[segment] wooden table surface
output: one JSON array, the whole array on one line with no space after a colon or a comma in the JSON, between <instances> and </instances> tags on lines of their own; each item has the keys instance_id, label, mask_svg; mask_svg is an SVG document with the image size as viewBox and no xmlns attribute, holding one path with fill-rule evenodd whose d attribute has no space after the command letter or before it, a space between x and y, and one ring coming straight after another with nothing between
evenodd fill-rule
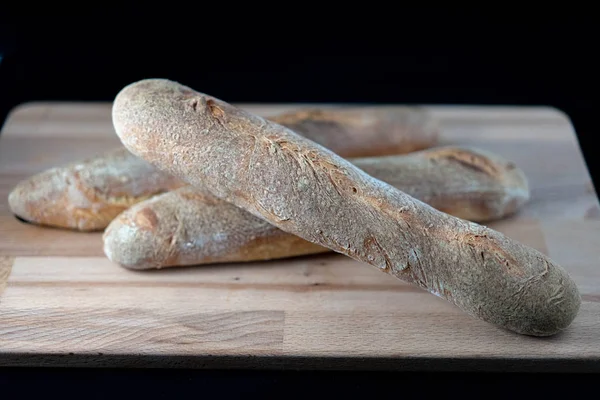
<instances>
[{"instance_id":1,"label":"wooden table surface","mask_svg":"<svg viewBox=\"0 0 600 400\"><path fill-rule=\"evenodd\" d=\"M570 121L564 114L552 108L429 107L442 124L443 144L466 144L493 151L518 163L528 176L532 191L532 201L515 217L489 225L549 255L564 266L578 283L584 300L580 312L569 330L550 338L534 338L514 334L469 317L445 301L359 262L335 253L279 261L196 267L148 272L131 272L109 262L101 251L101 233L79 233L33 226L18 221L8 212L7 194L18 181L45 169L87 157L120 145L110 121L110 104L33 103L20 106L11 113L0 136L0 365L191 367L306 368L442 370L600 370L600 207ZM264 116L301 105L241 105Z\"/></svg>"}]
</instances>

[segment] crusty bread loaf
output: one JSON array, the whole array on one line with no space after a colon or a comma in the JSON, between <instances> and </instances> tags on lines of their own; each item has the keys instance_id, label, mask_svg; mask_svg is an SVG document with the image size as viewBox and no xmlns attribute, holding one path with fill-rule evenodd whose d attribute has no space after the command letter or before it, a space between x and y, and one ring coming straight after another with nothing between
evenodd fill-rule
<instances>
[{"instance_id":1,"label":"crusty bread loaf","mask_svg":"<svg viewBox=\"0 0 600 400\"><path fill-rule=\"evenodd\" d=\"M8 202L12 213L24 220L40 225L84 231L92 231L104 229L116 215L138 202L164 192L184 186L183 181L158 170L143 160L131 154L127 149L120 147L99 156L44 171L18 183L9 195Z\"/></svg>"},{"instance_id":2,"label":"crusty bread loaf","mask_svg":"<svg viewBox=\"0 0 600 400\"><path fill-rule=\"evenodd\" d=\"M329 249L304 240L295 235L284 232L267 222L249 213L206 192L187 185L186 187L160 195L135 205L118 216L109 224L103 235L103 247L105 255L112 261L128 269L144 270L187 265L266 260L327 252Z\"/></svg>"},{"instance_id":3,"label":"crusty bread loaf","mask_svg":"<svg viewBox=\"0 0 600 400\"><path fill-rule=\"evenodd\" d=\"M326 147L345 157L361 157L400 154L404 154L432 147L437 143L439 136L439 127L436 121L426 109L420 107L376 106L358 107L308 108L281 114L268 118L272 121L285 126L297 133Z\"/></svg>"},{"instance_id":4,"label":"crusty bread loaf","mask_svg":"<svg viewBox=\"0 0 600 400\"><path fill-rule=\"evenodd\" d=\"M443 146L399 156L374 157L350 159L356 166L371 176L393 186L439 210L460 218L476 222L486 222L501 219L514 213L530 199L529 185L524 172L513 162L491 152L466 146Z\"/></svg>"},{"instance_id":5,"label":"crusty bread loaf","mask_svg":"<svg viewBox=\"0 0 600 400\"><path fill-rule=\"evenodd\" d=\"M555 334L569 326L579 310L581 299L575 283L564 269L542 253L487 227L446 214L369 175L332 151L278 124L172 81L160 79L148 79L125 86L115 98L112 111L113 124L122 142L130 151L164 171L241 208L285 231L373 266L400 279L417 285L451 302L470 315L519 333L542 336Z\"/></svg>"},{"instance_id":6,"label":"crusty bread loaf","mask_svg":"<svg viewBox=\"0 0 600 400\"><path fill-rule=\"evenodd\" d=\"M20 218L36 224L85 231L103 230L112 219L131 205L150 197L183 186L182 181L156 170L146 162L134 156L122 147L91 158L42 172L20 182L9 195L9 205L13 213ZM273 121L288 125L298 132L319 143L325 144L343 156L366 156L392 153L399 154L433 146L437 143L439 133L437 124L427 111L416 107L399 106L382 108L368 107L343 107L323 109L313 108L303 109L269 117Z\"/></svg>"},{"instance_id":7,"label":"crusty bread loaf","mask_svg":"<svg viewBox=\"0 0 600 400\"><path fill-rule=\"evenodd\" d=\"M146 269L215 263L257 261L325 252L331 250L282 231L273 225L233 205L191 186L187 186L138 203L121 214L110 223L103 236L105 253L109 259L127 268ZM481 220L497 219L513 213L529 199L528 184L523 172L511 162L488 152L471 148L441 147L412 153L407 155L350 159L355 165L374 177L380 179L433 206L460 217Z\"/></svg>"}]
</instances>

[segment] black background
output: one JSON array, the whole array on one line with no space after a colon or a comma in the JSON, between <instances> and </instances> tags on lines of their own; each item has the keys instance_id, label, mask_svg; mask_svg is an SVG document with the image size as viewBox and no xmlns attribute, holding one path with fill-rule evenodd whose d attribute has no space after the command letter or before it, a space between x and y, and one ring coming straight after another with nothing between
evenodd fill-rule
<instances>
[{"instance_id":1,"label":"black background","mask_svg":"<svg viewBox=\"0 0 600 400\"><path fill-rule=\"evenodd\" d=\"M178 17L142 16L136 12L118 18L99 13L95 23L93 8L85 18L54 19L49 17L2 24L0 30L0 117L2 121L15 105L33 100L110 101L123 86L139 79L157 77L172 79L230 102L309 102L528 105L546 105L556 107L568 114L574 124L585 157L597 188L597 162L594 140L597 133L598 75L596 25L591 10L581 9L573 13L554 8L552 15L536 13L524 15L520 9L505 16L494 8L469 14L425 11L418 13L381 8L362 17L321 17L322 8L308 9L313 15L288 18L302 5L289 4L292 10L276 17L263 15L252 24L237 24L223 18L223 12L207 11L201 3L202 14L185 15L191 10L181 10ZM194 388L204 395L246 396L259 393L304 393L318 395L321 385L342 394L386 394L405 395L410 387L416 395L439 391L433 382L460 391L483 395L482 382L496 385L494 391L517 393L516 386L530 383L539 396L556 391L561 382L572 391L593 383L595 376L511 376L491 374L450 375L446 374L336 374L178 371L86 371L29 369L25 370L0 370L0 385L11 382L29 382L28 390L86 386L86 395L113 393L110 382L123 384L141 393L164 397Z\"/></svg>"},{"instance_id":2,"label":"black background","mask_svg":"<svg viewBox=\"0 0 600 400\"><path fill-rule=\"evenodd\" d=\"M16 104L36 100L111 101L124 85L143 78L160 77L172 79L230 102L308 102L532 105L553 106L567 113L576 129L586 162L593 173L599 166L593 151L593 142L597 134L598 78L597 43L593 40L599 33L590 10L572 14L559 10L550 15L522 15L517 19L488 13L438 15L416 14L414 18L380 24L386 29L379 33L364 25L350 23L339 29L333 21L323 33L314 28L311 21L287 23L274 29L268 25L223 28L217 23L207 27L177 20L166 25L155 25L148 16L148 25L122 18L112 23L72 20L50 23L44 18L34 23L6 24L1 27L3 60L0 64L0 119Z\"/></svg>"}]
</instances>

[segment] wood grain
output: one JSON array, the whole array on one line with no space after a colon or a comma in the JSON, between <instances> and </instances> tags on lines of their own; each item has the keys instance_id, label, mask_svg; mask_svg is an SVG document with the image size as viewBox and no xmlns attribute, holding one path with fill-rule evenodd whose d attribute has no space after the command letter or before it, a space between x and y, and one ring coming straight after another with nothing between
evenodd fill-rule
<instances>
[{"instance_id":1,"label":"wood grain","mask_svg":"<svg viewBox=\"0 0 600 400\"><path fill-rule=\"evenodd\" d=\"M12 266L14 262L14 257L0 257L0 297L6 287L7 282L12 270Z\"/></svg>"},{"instance_id":2,"label":"wood grain","mask_svg":"<svg viewBox=\"0 0 600 400\"><path fill-rule=\"evenodd\" d=\"M307 368L437 370L600 370L600 276L598 269L600 242L600 206L570 122L562 112L549 108L474 107L429 107L441 121L444 144L466 144L493 151L518 163L530 180L532 200L517 216L488 225L553 257L571 273L579 286L584 300L580 313L568 331L548 339L525 337L501 330L467 316L444 301L371 268L335 253L276 261L139 272L119 268L103 256L99 233L79 233L24 224L10 215L5 199L16 182L44 169L103 152L119 144L110 121L110 104L37 103L20 106L11 113L0 137L0 365L192 367ZM241 105L250 110L266 116L303 105Z\"/></svg>"}]
</instances>

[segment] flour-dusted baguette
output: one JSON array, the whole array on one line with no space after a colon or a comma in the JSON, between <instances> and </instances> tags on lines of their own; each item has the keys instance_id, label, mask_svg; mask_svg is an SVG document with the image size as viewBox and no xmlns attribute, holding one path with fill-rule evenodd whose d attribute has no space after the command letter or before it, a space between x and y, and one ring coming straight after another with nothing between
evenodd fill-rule
<instances>
[{"instance_id":1,"label":"flour-dusted baguette","mask_svg":"<svg viewBox=\"0 0 600 400\"><path fill-rule=\"evenodd\" d=\"M159 171L121 147L93 157L42 172L20 182L9 195L9 205L13 213L20 218L36 224L85 231L103 230L113 218L130 206L149 197L183 186L182 181ZM434 146L438 140L438 125L427 111L417 107L400 106L384 108L368 107L307 108L268 117L273 121L287 125L297 132L329 147L343 156L366 156L392 153L400 154L415 150Z\"/></svg>"},{"instance_id":2,"label":"flour-dusted baguette","mask_svg":"<svg viewBox=\"0 0 600 400\"><path fill-rule=\"evenodd\" d=\"M148 269L201 264L266 260L325 252L330 250L286 232L232 204L219 199L207 192L187 186L138 203L121 214L110 223L103 236L105 254L111 260L127 268L136 269ZM513 213L529 199L528 184L523 172L513 163L489 152L472 148L441 147L416 152L406 155L350 159L354 164L373 177L380 179L433 206L459 217L482 221L501 218Z\"/></svg>"},{"instance_id":3,"label":"flour-dusted baguette","mask_svg":"<svg viewBox=\"0 0 600 400\"><path fill-rule=\"evenodd\" d=\"M198 190L190 185L161 195L135 205L118 216L109 224L103 235L103 247L105 255L112 261L129 269L144 270L178 266L266 260L327 252L331 250L283 231L242 209L220 199L203 190Z\"/></svg>"},{"instance_id":4,"label":"flour-dusted baguette","mask_svg":"<svg viewBox=\"0 0 600 400\"><path fill-rule=\"evenodd\" d=\"M307 108L281 114L268 118L272 121L285 126L293 131L326 147L345 157L359 157L404 154L432 147L437 143L439 136L439 127L436 121L425 108L417 107L378 106L348 107L329 108Z\"/></svg>"},{"instance_id":5,"label":"flour-dusted baguette","mask_svg":"<svg viewBox=\"0 0 600 400\"><path fill-rule=\"evenodd\" d=\"M523 171L513 162L489 151L465 146L443 146L397 156L355 158L349 160L369 175L391 185L439 210L460 218L476 222L486 222L501 219L514 213L524 205L530 198L528 181Z\"/></svg>"},{"instance_id":6,"label":"flour-dusted baguette","mask_svg":"<svg viewBox=\"0 0 600 400\"><path fill-rule=\"evenodd\" d=\"M8 202L12 213L24 220L40 225L84 231L92 231L104 229L116 215L138 202L164 192L184 186L184 182L179 179L158 170L145 161L133 155L123 146L100 155L44 171L18 183L9 195Z\"/></svg>"},{"instance_id":7,"label":"flour-dusted baguette","mask_svg":"<svg viewBox=\"0 0 600 400\"><path fill-rule=\"evenodd\" d=\"M579 310L581 299L575 283L564 269L543 254L494 230L444 213L371 176L325 147L298 135L289 129L175 82L161 79L148 79L128 85L116 96L112 111L113 124L124 145L131 151L160 169L245 210L287 232L374 266L402 280L413 283L451 302L470 315L522 334L545 336L554 334L570 325Z\"/></svg>"}]
</instances>

